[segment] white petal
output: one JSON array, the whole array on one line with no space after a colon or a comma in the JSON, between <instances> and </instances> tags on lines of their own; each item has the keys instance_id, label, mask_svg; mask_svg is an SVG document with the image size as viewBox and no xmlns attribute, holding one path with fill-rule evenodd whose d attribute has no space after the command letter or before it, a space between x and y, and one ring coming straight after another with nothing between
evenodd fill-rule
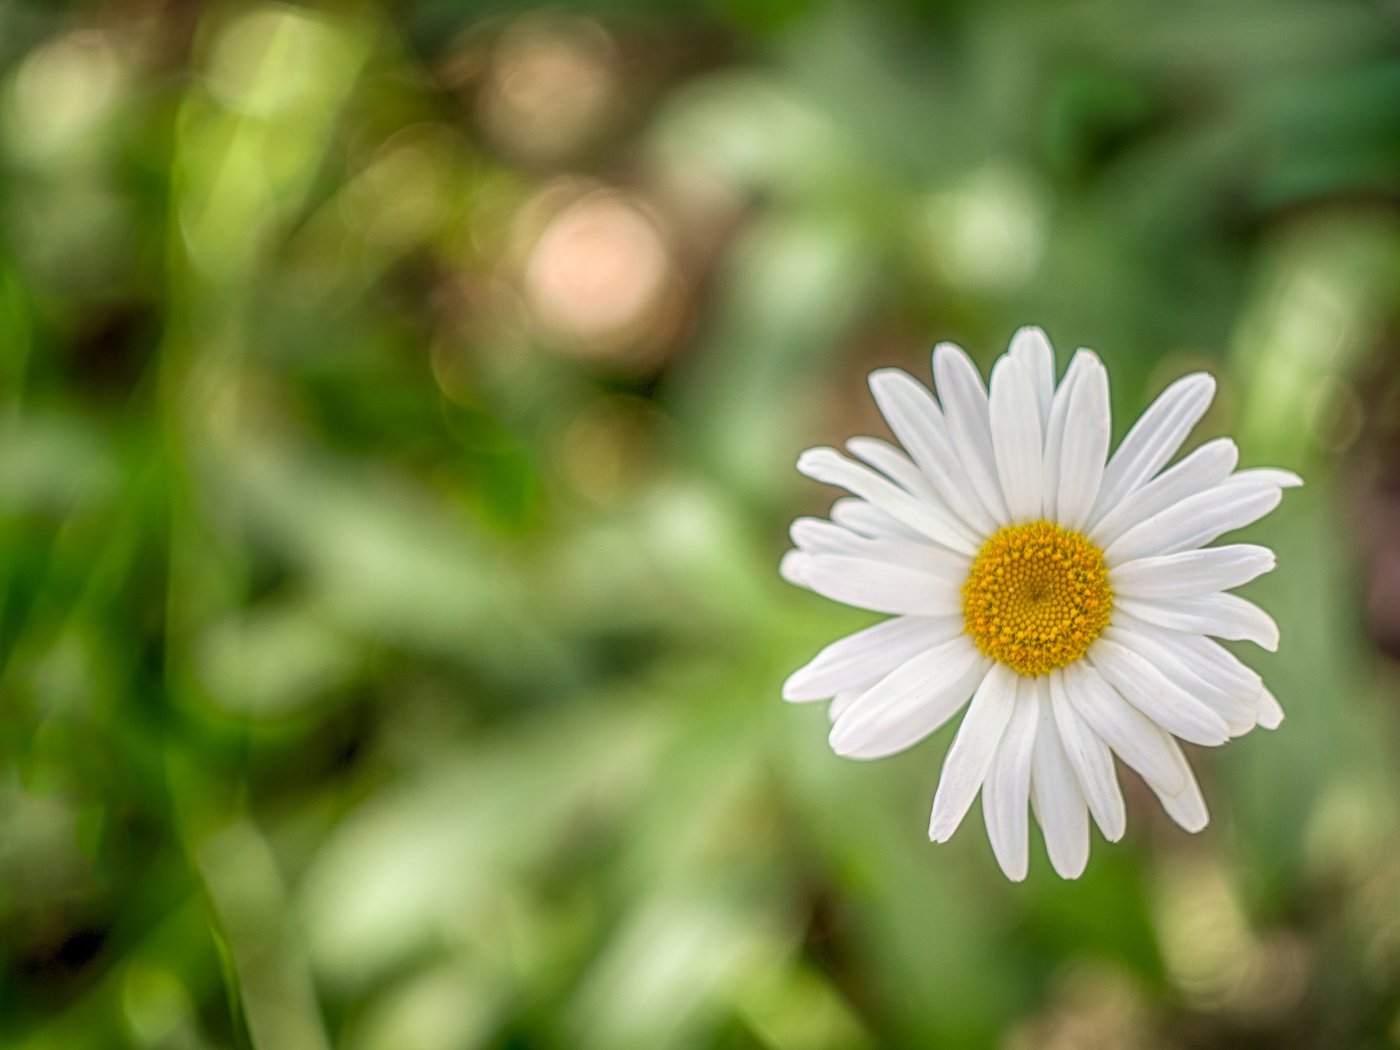
<instances>
[{"instance_id":1,"label":"white petal","mask_svg":"<svg viewBox=\"0 0 1400 1050\"><path fill-rule=\"evenodd\" d=\"M832 521L851 531L874 538L903 538L926 542L927 538L922 533L903 524L884 511L857 497L844 497L835 501L828 512Z\"/></svg>"},{"instance_id":2,"label":"white petal","mask_svg":"<svg viewBox=\"0 0 1400 1050\"><path fill-rule=\"evenodd\" d=\"M1145 781L1170 794L1183 790L1185 784L1170 754L1162 745L1162 734L1152 722L1125 699L1084 660L1063 668L1066 695L1086 722L1126 763L1140 774Z\"/></svg>"},{"instance_id":3,"label":"white petal","mask_svg":"<svg viewBox=\"0 0 1400 1050\"><path fill-rule=\"evenodd\" d=\"M784 700L799 702L823 699L843 690L870 684L883 677L918 653L946 642L961 631L960 617L941 619L905 616L883 621L827 645L807 664L789 676L782 689Z\"/></svg>"},{"instance_id":4,"label":"white petal","mask_svg":"<svg viewBox=\"0 0 1400 1050\"><path fill-rule=\"evenodd\" d=\"M1123 612L1120 607L1116 612L1114 624L1135 634L1150 638L1178 653L1178 658L1215 688L1257 708L1257 697L1263 686L1260 676L1244 664L1232 653L1215 640L1204 635L1173 630L1145 622Z\"/></svg>"},{"instance_id":5,"label":"white petal","mask_svg":"<svg viewBox=\"0 0 1400 1050\"><path fill-rule=\"evenodd\" d=\"M1039 402L1030 375L1015 358L1008 355L999 359L992 371L990 390L991 434L998 474L1012 522L1027 522L1038 519L1041 515L1042 435Z\"/></svg>"},{"instance_id":6,"label":"white petal","mask_svg":"<svg viewBox=\"0 0 1400 1050\"><path fill-rule=\"evenodd\" d=\"M1075 772L1089 808L1106 839L1117 842L1125 832L1126 820L1125 806L1108 745L1082 718L1065 692L1065 681L1062 672L1056 671L1049 676L1052 709L1067 757Z\"/></svg>"},{"instance_id":7,"label":"white petal","mask_svg":"<svg viewBox=\"0 0 1400 1050\"><path fill-rule=\"evenodd\" d=\"M1132 527L1190 496L1218 485L1228 477L1238 462L1238 448L1229 438L1219 438L1200 446L1181 461L1126 496L1115 505L1106 508L1087 533L1102 549Z\"/></svg>"},{"instance_id":8,"label":"white petal","mask_svg":"<svg viewBox=\"0 0 1400 1050\"><path fill-rule=\"evenodd\" d=\"M1151 662L1115 641L1106 632L1093 643L1087 658L1112 686L1125 698L1156 724L1182 739L1207 746L1216 746L1227 742L1230 734L1225 721L1200 701L1173 683Z\"/></svg>"},{"instance_id":9,"label":"white petal","mask_svg":"<svg viewBox=\"0 0 1400 1050\"><path fill-rule=\"evenodd\" d=\"M1017 675L1003 664L993 663L974 695L945 760L934 800L929 830L930 840L937 842L946 842L961 823L985 779L1015 705Z\"/></svg>"},{"instance_id":10,"label":"white petal","mask_svg":"<svg viewBox=\"0 0 1400 1050\"><path fill-rule=\"evenodd\" d=\"M1139 601L1128 598L1115 599L1115 607L1141 620L1183 632L1202 634L1225 639L1251 641L1270 651L1276 651L1279 638L1278 627L1271 617L1256 605L1236 595L1222 593L1199 597Z\"/></svg>"},{"instance_id":11,"label":"white petal","mask_svg":"<svg viewBox=\"0 0 1400 1050\"><path fill-rule=\"evenodd\" d=\"M829 738L832 749L842 756L856 758L878 758L904 750L939 728L963 705L991 662L981 655L964 634L959 636L916 656L875 684L852 704L835 723Z\"/></svg>"},{"instance_id":12,"label":"white petal","mask_svg":"<svg viewBox=\"0 0 1400 1050\"><path fill-rule=\"evenodd\" d=\"M803 571L803 564L807 556L803 552L796 550L790 550L783 555L779 566L779 575L788 582L798 586L808 587Z\"/></svg>"},{"instance_id":13,"label":"white petal","mask_svg":"<svg viewBox=\"0 0 1400 1050\"><path fill-rule=\"evenodd\" d=\"M1203 546L1225 533L1251 523L1273 510L1281 500L1281 491L1277 486L1247 482L1240 484L1228 481L1220 485L1185 499L1128 530L1104 550L1105 562L1111 566L1144 557L1168 554Z\"/></svg>"},{"instance_id":14,"label":"white petal","mask_svg":"<svg viewBox=\"0 0 1400 1050\"><path fill-rule=\"evenodd\" d=\"M1182 632L1137 622L1126 616L1119 616L1126 626L1130 622L1135 631L1152 632L1175 647L1185 650L1193 667L1204 676L1239 695L1252 695L1262 688L1262 678L1220 643L1204 635Z\"/></svg>"},{"instance_id":15,"label":"white petal","mask_svg":"<svg viewBox=\"0 0 1400 1050\"><path fill-rule=\"evenodd\" d=\"M1104 636L1142 657L1179 690L1204 704L1224 721L1231 736L1240 736L1252 729L1256 723L1256 711L1253 703L1254 691L1241 695L1233 690L1221 687L1205 676L1185 649L1164 642L1147 631L1140 631L1125 627L1111 627Z\"/></svg>"},{"instance_id":16,"label":"white petal","mask_svg":"<svg viewBox=\"0 0 1400 1050\"><path fill-rule=\"evenodd\" d=\"M1257 545L1237 544L1139 559L1117 565L1109 574L1109 583L1115 595L1144 599L1187 597L1234 589L1275 568L1275 556L1271 550Z\"/></svg>"},{"instance_id":17,"label":"white petal","mask_svg":"<svg viewBox=\"0 0 1400 1050\"><path fill-rule=\"evenodd\" d=\"M921 616L942 616L960 613L962 609L960 585L955 581L920 570L879 561L843 555L808 555L802 566L802 576L806 585L815 592L835 601L877 612Z\"/></svg>"},{"instance_id":18,"label":"white petal","mask_svg":"<svg viewBox=\"0 0 1400 1050\"><path fill-rule=\"evenodd\" d=\"M1042 441L1044 428L1048 423L1055 382L1055 366L1053 349L1045 332L1037 326L1027 326L1019 329L1013 336L1007 354L1018 360L1031 378L1036 394L1042 428Z\"/></svg>"},{"instance_id":19,"label":"white petal","mask_svg":"<svg viewBox=\"0 0 1400 1050\"><path fill-rule=\"evenodd\" d=\"M1059 386L1055 391L1047 423L1043 462L1043 510L1046 517L1056 521L1064 440L1075 390L1098 360L1090 351L1080 349L1073 357Z\"/></svg>"},{"instance_id":20,"label":"white petal","mask_svg":"<svg viewBox=\"0 0 1400 1050\"><path fill-rule=\"evenodd\" d=\"M797 548L807 554L843 554L858 556L865 551L870 538L862 536L840 525L813 517L798 517L789 528L790 537Z\"/></svg>"},{"instance_id":21,"label":"white petal","mask_svg":"<svg viewBox=\"0 0 1400 1050\"><path fill-rule=\"evenodd\" d=\"M898 538L873 538L861 535L834 523L807 517L796 519L790 529L791 538L800 550L811 555L841 555L878 561L922 571L946 580L959 588L966 579L970 562L966 557L930 543L925 539L914 541Z\"/></svg>"},{"instance_id":22,"label":"white petal","mask_svg":"<svg viewBox=\"0 0 1400 1050\"><path fill-rule=\"evenodd\" d=\"M864 688L855 688L841 691L832 697L827 709L827 715L831 724L835 722L865 690Z\"/></svg>"},{"instance_id":23,"label":"white petal","mask_svg":"<svg viewBox=\"0 0 1400 1050\"><path fill-rule=\"evenodd\" d=\"M1078 878L1086 866L1089 852L1088 810L1075 773L1067 757L1052 710L1045 678L1037 679L1039 717L1032 759L1031 800L1043 832L1047 850L1053 867L1064 879Z\"/></svg>"},{"instance_id":24,"label":"white petal","mask_svg":"<svg viewBox=\"0 0 1400 1050\"><path fill-rule=\"evenodd\" d=\"M1179 379L1166 389L1142 415L1123 440L1106 467L1091 519L1117 504L1126 495L1155 475L1175 454L1211 403L1215 390L1215 380L1207 374L1197 373Z\"/></svg>"},{"instance_id":25,"label":"white petal","mask_svg":"<svg viewBox=\"0 0 1400 1050\"><path fill-rule=\"evenodd\" d=\"M1166 811L1179 826L1191 833L1198 832L1208 824L1209 814L1197 780L1178 744L1164 733L1158 730L1172 757L1173 762L1184 781L1184 789L1174 794L1167 794L1154 785L1149 784Z\"/></svg>"},{"instance_id":26,"label":"white petal","mask_svg":"<svg viewBox=\"0 0 1400 1050\"><path fill-rule=\"evenodd\" d=\"M935 506L906 491L870 469L847 459L834 449L817 448L805 451L798 459L797 469L815 480L842 487L875 505L896 519L938 543L971 556L976 553L976 547L970 544Z\"/></svg>"},{"instance_id":27,"label":"white petal","mask_svg":"<svg viewBox=\"0 0 1400 1050\"><path fill-rule=\"evenodd\" d=\"M901 450L881 439L869 437L853 437L847 441L847 448L854 455L887 476L901 487L935 506L947 523L973 548L980 546L980 537L949 506L923 471Z\"/></svg>"},{"instance_id":28,"label":"white petal","mask_svg":"<svg viewBox=\"0 0 1400 1050\"><path fill-rule=\"evenodd\" d=\"M1258 702L1259 711L1258 718L1258 725L1265 729L1270 730L1276 729L1284 719L1284 711L1274 695L1267 687L1263 687Z\"/></svg>"},{"instance_id":29,"label":"white petal","mask_svg":"<svg viewBox=\"0 0 1400 1050\"><path fill-rule=\"evenodd\" d=\"M1277 468L1251 468L1237 472L1231 480L1244 481L1252 481L1275 485L1282 488L1294 488L1303 486L1304 482L1302 478L1294 472Z\"/></svg>"},{"instance_id":30,"label":"white petal","mask_svg":"<svg viewBox=\"0 0 1400 1050\"><path fill-rule=\"evenodd\" d=\"M998 480L990 430L988 398L976 368L963 350L950 342L936 345L933 355L933 369L937 391L955 451L974 493L993 520L1004 525L1010 519Z\"/></svg>"},{"instance_id":31,"label":"white petal","mask_svg":"<svg viewBox=\"0 0 1400 1050\"><path fill-rule=\"evenodd\" d=\"M932 486L909 457L894 445L882 439L858 435L847 440L846 447L851 454L877 470L909 492L920 495L932 492Z\"/></svg>"},{"instance_id":32,"label":"white petal","mask_svg":"<svg viewBox=\"0 0 1400 1050\"><path fill-rule=\"evenodd\" d=\"M1015 706L982 789L982 808L989 839L1000 866L1009 879L1019 882L1025 878L1028 866L1028 801L1032 758L1039 712L1032 680L1018 677Z\"/></svg>"},{"instance_id":33,"label":"white petal","mask_svg":"<svg viewBox=\"0 0 1400 1050\"><path fill-rule=\"evenodd\" d=\"M1090 353L1083 373L1073 389L1065 422L1058 470L1055 520L1066 527L1077 530L1083 527L1094 504L1102 479L1111 436L1111 422L1107 371L1097 358Z\"/></svg>"},{"instance_id":34,"label":"white petal","mask_svg":"<svg viewBox=\"0 0 1400 1050\"><path fill-rule=\"evenodd\" d=\"M941 497L966 525L981 536L994 530L997 524L971 493L969 481L959 462L943 413L930 391L913 377L898 369L880 369L871 374L869 382L872 393L890 429L919 466Z\"/></svg>"}]
</instances>

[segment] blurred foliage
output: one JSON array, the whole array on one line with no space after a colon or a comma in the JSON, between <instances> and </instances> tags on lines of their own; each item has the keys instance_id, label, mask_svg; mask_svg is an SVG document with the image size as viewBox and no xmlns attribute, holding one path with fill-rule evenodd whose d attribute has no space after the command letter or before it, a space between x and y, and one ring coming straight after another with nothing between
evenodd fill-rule
<instances>
[{"instance_id":1,"label":"blurred foliage","mask_svg":"<svg viewBox=\"0 0 1400 1050\"><path fill-rule=\"evenodd\" d=\"M394 4L0 2L0 750L0 1044L20 1050L252 1047L258 1050L524 1048L1354 1048L1400 1044L1400 679L1368 644L1386 593L1376 500L1400 489L1396 418L1400 261L1400 26L1395 5L1359 0L1238 0L1234 3L725 0L539 8L439 0ZM774 571L787 520L830 500L790 469L798 449L881 429L861 379L883 363L925 372L934 339L959 339L986 362L1024 322L1107 358L1120 426L1175 374L1205 365L1223 389L1198 438L1238 433L1246 463L1297 467L1311 483L1253 535L1280 551L1281 571L1253 589L1284 627L1283 651L1257 659L1290 719L1217 755L1198 752L1214 823L1194 839L1170 826L1133 780L1127 840L1096 851L1081 881L1061 884L1038 853L1025 886L1003 882L975 819L946 847L925 842L926 813L949 734L875 767L834 759L821 712L778 702L782 676L864 617L781 585Z\"/></svg>"}]
</instances>

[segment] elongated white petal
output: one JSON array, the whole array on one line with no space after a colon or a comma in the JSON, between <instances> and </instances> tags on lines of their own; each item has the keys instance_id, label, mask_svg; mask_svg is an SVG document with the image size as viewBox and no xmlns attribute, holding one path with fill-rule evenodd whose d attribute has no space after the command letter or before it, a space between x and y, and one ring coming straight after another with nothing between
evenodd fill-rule
<instances>
[{"instance_id":1,"label":"elongated white petal","mask_svg":"<svg viewBox=\"0 0 1400 1050\"><path fill-rule=\"evenodd\" d=\"M1215 390L1215 380L1207 374L1197 373L1178 379L1162 393L1132 427L1107 464L1091 518L1098 515L1117 504L1126 495L1155 475L1176 453L1211 403Z\"/></svg>"},{"instance_id":2,"label":"elongated white petal","mask_svg":"<svg viewBox=\"0 0 1400 1050\"><path fill-rule=\"evenodd\" d=\"M1008 355L998 361L992 373L990 388L991 434L999 480L1012 522L1027 522L1038 519L1041 514L1041 493L1043 432L1038 398L1030 375L1016 359Z\"/></svg>"},{"instance_id":3,"label":"elongated white petal","mask_svg":"<svg viewBox=\"0 0 1400 1050\"><path fill-rule=\"evenodd\" d=\"M1223 720L1231 736L1240 736L1251 730L1256 724L1256 710L1253 703L1253 694L1241 695L1230 689L1218 686L1190 661L1190 654L1184 649L1163 642L1149 632L1123 627L1114 627L1105 632L1105 637L1144 658L1174 686L1183 693L1199 701Z\"/></svg>"},{"instance_id":4,"label":"elongated white petal","mask_svg":"<svg viewBox=\"0 0 1400 1050\"><path fill-rule=\"evenodd\" d=\"M1115 620L1115 629L1133 637L1130 647L1138 647L1143 654L1165 668L1170 663L1179 683L1190 682L1186 687L1220 714L1227 721L1233 736L1245 732L1255 724L1259 709L1259 695L1263 687L1260 677L1220 644L1203 635L1183 633L1143 622L1120 611Z\"/></svg>"},{"instance_id":5,"label":"elongated white petal","mask_svg":"<svg viewBox=\"0 0 1400 1050\"><path fill-rule=\"evenodd\" d=\"M1281 491L1277 486L1250 482L1238 484L1227 482L1188 498L1128 530L1104 550L1105 563L1113 566L1140 558L1174 553L1203 546L1225 533L1251 523L1274 509L1281 500Z\"/></svg>"},{"instance_id":6,"label":"elongated white petal","mask_svg":"<svg viewBox=\"0 0 1400 1050\"><path fill-rule=\"evenodd\" d=\"M847 448L855 456L882 473L907 491L932 504L942 518L971 547L975 548L980 542L979 536L947 504L926 474L901 450L881 439L870 437L853 437L847 441Z\"/></svg>"},{"instance_id":7,"label":"elongated white petal","mask_svg":"<svg viewBox=\"0 0 1400 1050\"><path fill-rule=\"evenodd\" d=\"M1127 616L1121 616L1125 626L1131 624L1134 630L1143 633L1154 633L1164 641L1188 654L1190 663L1199 673L1234 693L1242 696L1255 694L1263 686L1259 674L1244 664L1240 659L1214 639L1201 634L1187 633L1142 623Z\"/></svg>"},{"instance_id":8,"label":"elongated white petal","mask_svg":"<svg viewBox=\"0 0 1400 1050\"><path fill-rule=\"evenodd\" d=\"M854 456L883 474L901 487L912 493L922 495L932 493L932 486L911 459L901 450L889 442L879 438L864 436L856 436L846 440L846 449Z\"/></svg>"},{"instance_id":9,"label":"elongated white petal","mask_svg":"<svg viewBox=\"0 0 1400 1050\"><path fill-rule=\"evenodd\" d=\"M828 514L833 522L853 532L874 538L904 538L925 542L927 538L920 532L900 522L886 512L858 497L844 497L834 501Z\"/></svg>"},{"instance_id":10,"label":"elongated white petal","mask_svg":"<svg viewBox=\"0 0 1400 1050\"><path fill-rule=\"evenodd\" d=\"M955 451L974 493L993 520L1003 525L1010 519L998 480L990 430L988 398L976 368L962 349L950 343L940 343L933 352L933 369L937 392Z\"/></svg>"},{"instance_id":11,"label":"elongated white petal","mask_svg":"<svg viewBox=\"0 0 1400 1050\"><path fill-rule=\"evenodd\" d=\"M930 391L907 373L897 369L880 369L870 375L870 388L880 410L891 430L948 505L966 525L979 534L986 534L996 527L995 521L970 491L970 483L959 461L942 412Z\"/></svg>"},{"instance_id":12,"label":"elongated white petal","mask_svg":"<svg viewBox=\"0 0 1400 1050\"><path fill-rule=\"evenodd\" d=\"M1228 477L1238 462L1238 448L1229 438L1220 438L1207 443L1195 450L1178 463L1127 495L1096 518L1086 534L1103 549L1129 529L1192 495L1218 485Z\"/></svg>"},{"instance_id":13,"label":"elongated white petal","mask_svg":"<svg viewBox=\"0 0 1400 1050\"><path fill-rule=\"evenodd\" d=\"M817 593L836 601L875 612L921 616L941 616L961 613L962 597L957 583L924 571L880 561L841 555L808 555L802 566L802 576L806 586Z\"/></svg>"},{"instance_id":14,"label":"elongated white petal","mask_svg":"<svg viewBox=\"0 0 1400 1050\"><path fill-rule=\"evenodd\" d=\"M1271 617L1256 605L1236 595L1221 593L1208 596L1140 601L1128 598L1115 599L1115 607L1141 620L1179 631L1208 635L1222 639L1251 641L1270 651L1277 650L1279 636L1278 627Z\"/></svg>"},{"instance_id":15,"label":"elongated white petal","mask_svg":"<svg viewBox=\"0 0 1400 1050\"><path fill-rule=\"evenodd\" d=\"M936 542L970 556L977 552L933 505L906 491L872 470L845 458L833 448L809 449L799 457L797 469L813 479L844 488L878 507L896 519Z\"/></svg>"},{"instance_id":16,"label":"elongated white petal","mask_svg":"<svg viewBox=\"0 0 1400 1050\"><path fill-rule=\"evenodd\" d=\"M1284 719L1284 711L1274 695L1267 687L1262 687L1258 702L1258 725L1265 729L1270 730L1276 729Z\"/></svg>"},{"instance_id":17,"label":"elongated white petal","mask_svg":"<svg viewBox=\"0 0 1400 1050\"><path fill-rule=\"evenodd\" d=\"M799 517L790 525L789 534L796 548L810 554L845 554L853 556L860 556L873 545L872 538L861 535L833 522L811 517Z\"/></svg>"},{"instance_id":18,"label":"elongated white petal","mask_svg":"<svg viewBox=\"0 0 1400 1050\"><path fill-rule=\"evenodd\" d=\"M1100 487L1111 437L1111 423L1107 372L1097 357L1091 356L1083 368L1083 374L1073 391L1064 428L1059 468L1055 515L1058 522L1068 528L1080 530L1089 516Z\"/></svg>"},{"instance_id":19,"label":"elongated white petal","mask_svg":"<svg viewBox=\"0 0 1400 1050\"><path fill-rule=\"evenodd\" d=\"M906 749L936 730L954 714L968 698L990 663L963 634L916 656L865 691L836 722L829 737L834 752L852 758L880 758Z\"/></svg>"},{"instance_id":20,"label":"elongated white petal","mask_svg":"<svg viewBox=\"0 0 1400 1050\"><path fill-rule=\"evenodd\" d=\"M1037 399L1042 430L1042 441L1048 421L1055 383L1055 366L1053 349L1045 332L1037 326L1027 326L1019 329L1013 336L1007 353L1020 362L1031 378Z\"/></svg>"},{"instance_id":21,"label":"elongated white petal","mask_svg":"<svg viewBox=\"0 0 1400 1050\"><path fill-rule=\"evenodd\" d=\"M1089 852L1088 809L1076 775L1067 756L1051 706L1046 679L1037 679L1039 717L1032 757L1031 792L1032 803L1044 835L1047 851L1053 867L1064 879L1078 878L1086 866Z\"/></svg>"},{"instance_id":22,"label":"elongated white petal","mask_svg":"<svg viewBox=\"0 0 1400 1050\"><path fill-rule=\"evenodd\" d=\"M1224 744L1230 735L1225 721L1200 701L1173 683L1151 662L1115 641L1105 632L1093 645L1087 658L1106 680L1125 698L1156 724L1183 739L1206 746Z\"/></svg>"},{"instance_id":23,"label":"elongated white petal","mask_svg":"<svg viewBox=\"0 0 1400 1050\"><path fill-rule=\"evenodd\" d=\"M1183 790L1173 794L1164 793L1157 786L1149 784L1170 817L1187 832L1194 833L1203 829L1209 823L1209 813L1197 780L1178 744L1165 733L1158 730L1171 755L1172 759L1184 782Z\"/></svg>"},{"instance_id":24,"label":"elongated white petal","mask_svg":"<svg viewBox=\"0 0 1400 1050\"><path fill-rule=\"evenodd\" d=\"M1017 675L1004 665L994 662L977 689L944 763L933 805L929 830L930 840L937 842L947 841L961 823L986 778L1015 705Z\"/></svg>"},{"instance_id":25,"label":"elongated white petal","mask_svg":"<svg viewBox=\"0 0 1400 1050\"><path fill-rule=\"evenodd\" d=\"M1300 487L1304 485L1303 479L1294 472L1277 468L1250 468L1238 472L1233 475L1231 481L1256 482L1275 485L1284 489Z\"/></svg>"},{"instance_id":26,"label":"elongated white petal","mask_svg":"<svg viewBox=\"0 0 1400 1050\"><path fill-rule=\"evenodd\" d=\"M1051 706L1067 758L1074 770L1091 813L1106 839L1117 842L1122 836L1126 826L1125 806L1109 746L1082 718L1065 692L1065 681L1062 672L1056 671L1049 676Z\"/></svg>"},{"instance_id":27,"label":"elongated white petal","mask_svg":"<svg viewBox=\"0 0 1400 1050\"><path fill-rule=\"evenodd\" d=\"M1018 679L1014 708L983 786L982 797L983 813L989 839L1002 870L1011 881L1024 880L1028 867L1028 803L1032 759L1039 713L1031 679Z\"/></svg>"},{"instance_id":28,"label":"elongated white petal","mask_svg":"<svg viewBox=\"0 0 1400 1050\"><path fill-rule=\"evenodd\" d=\"M1086 723L1132 768L1148 783L1169 794L1184 790L1185 784L1170 754L1162 745L1162 736L1155 724L1126 700L1085 660L1065 667L1063 673L1066 694Z\"/></svg>"},{"instance_id":29,"label":"elongated white petal","mask_svg":"<svg viewBox=\"0 0 1400 1050\"><path fill-rule=\"evenodd\" d=\"M807 664L789 676L783 687L783 699L800 702L824 699L846 689L875 682L920 652L944 643L961 632L961 618L952 616L943 619L905 616L883 621L827 645Z\"/></svg>"},{"instance_id":30,"label":"elongated white petal","mask_svg":"<svg viewBox=\"0 0 1400 1050\"><path fill-rule=\"evenodd\" d=\"M861 535L834 523L812 518L798 518L790 528L791 538L800 550L812 555L842 555L903 566L931 574L960 587L966 577L969 563L968 558L925 541L911 541L900 538L874 538Z\"/></svg>"},{"instance_id":31,"label":"elongated white petal","mask_svg":"<svg viewBox=\"0 0 1400 1050\"><path fill-rule=\"evenodd\" d=\"M1072 358L1064 376L1054 394L1047 423L1043 460L1043 512L1047 518L1058 520L1058 497L1061 474L1061 462L1064 450L1065 436L1075 391L1097 361L1096 356L1086 350L1079 350Z\"/></svg>"},{"instance_id":32,"label":"elongated white petal","mask_svg":"<svg viewBox=\"0 0 1400 1050\"><path fill-rule=\"evenodd\" d=\"M1109 582L1115 594L1140 599L1176 598L1201 595L1238 587L1275 568L1275 556L1271 550L1257 545L1237 544L1139 559L1116 566L1109 574Z\"/></svg>"}]
</instances>

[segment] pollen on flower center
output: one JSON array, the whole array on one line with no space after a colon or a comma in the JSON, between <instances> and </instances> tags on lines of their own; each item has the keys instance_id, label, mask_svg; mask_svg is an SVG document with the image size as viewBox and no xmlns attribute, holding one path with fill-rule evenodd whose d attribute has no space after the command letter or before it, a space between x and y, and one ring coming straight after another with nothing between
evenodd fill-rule
<instances>
[{"instance_id":1,"label":"pollen on flower center","mask_svg":"<svg viewBox=\"0 0 1400 1050\"><path fill-rule=\"evenodd\" d=\"M1108 624L1113 602L1101 550L1080 533L1043 520L1001 528L987 539L974 559L962 591L965 630L982 652L1025 676L1039 676L1078 660Z\"/></svg>"}]
</instances>

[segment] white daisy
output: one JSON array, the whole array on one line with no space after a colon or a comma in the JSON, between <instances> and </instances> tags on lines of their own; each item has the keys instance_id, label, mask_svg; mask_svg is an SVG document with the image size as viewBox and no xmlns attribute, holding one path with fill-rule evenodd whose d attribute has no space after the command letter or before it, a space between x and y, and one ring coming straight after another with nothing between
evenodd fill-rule
<instances>
[{"instance_id":1,"label":"white daisy","mask_svg":"<svg viewBox=\"0 0 1400 1050\"><path fill-rule=\"evenodd\" d=\"M854 460L829 447L807 450L797 462L800 472L853 494L835 501L828 521L801 517L790 530L796 547L781 562L784 578L836 601L895 616L830 645L784 683L787 701L831 700L831 747L840 755L868 760L902 751L937 730L971 700L943 767L928 832L934 842L949 839L980 792L987 832L1002 870L1015 881L1028 871L1027 800L1041 825L1052 865L1066 879L1082 873L1089 853L1089 814L1110 842L1124 833L1125 812L1112 754L1139 772L1177 824L1194 833L1209 821L1201 791L1175 738L1214 747L1257 726L1276 728L1284 714L1260 677L1214 639L1248 640L1274 651L1278 627L1260 607L1227 592L1274 568L1273 552L1251 544L1204 545L1269 513L1299 477L1275 468L1237 471L1237 448L1229 438L1209 441L1164 471L1214 397L1215 382L1207 373L1190 374L1171 385L1137 421L1111 457L1108 375L1097 355L1080 349L1056 387L1053 351L1041 329L1024 327L992 369L989 395L973 363L959 347L945 342L933 350L937 396L900 369L878 369L869 379L877 404L903 449L876 438L852 438L846 445Z\"/></svg>"}]
</instances>

